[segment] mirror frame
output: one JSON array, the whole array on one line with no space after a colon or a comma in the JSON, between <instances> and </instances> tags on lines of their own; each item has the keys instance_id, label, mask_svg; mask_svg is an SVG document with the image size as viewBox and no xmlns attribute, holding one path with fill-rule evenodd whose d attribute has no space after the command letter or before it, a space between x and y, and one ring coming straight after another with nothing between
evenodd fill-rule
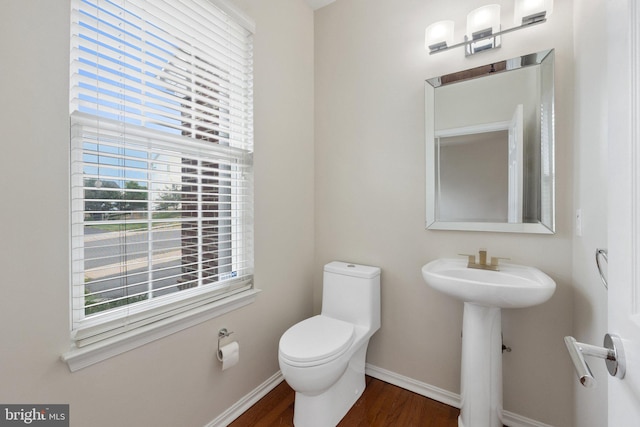
<instances>
[{"instance_id":1,"label":"mirror frame","mask_svg":"<svg viewBox=\"0 0 640 427\"><path fill-rule=\"evenodd\" d=\"M550 185L551 201L547 214L550 223L544 225L538 217L538 222L520 223L496 222L469 222L439 221L437 215L437 190L435 136L435 89L443 85L441 81L446 80L448 76L441 76L432 78L425 81L425 121L426 155L426 228L430 230L448 230L548 234L555 234L555 125L553 120L555 104L555 87L551 87L551 126L549 146L551 169L551 181ZM481 73L470 78L476 79L529 66L540 66L547 59L554 60L554 48L536 53L521 56L505 61L507 65L505 69L497 71L493 68L493 64L464 71L460 73ZM555 63L551 62L552 84L555 85ZM538 143L542 148L542 134Z\"/></svg>"}]
</instances>

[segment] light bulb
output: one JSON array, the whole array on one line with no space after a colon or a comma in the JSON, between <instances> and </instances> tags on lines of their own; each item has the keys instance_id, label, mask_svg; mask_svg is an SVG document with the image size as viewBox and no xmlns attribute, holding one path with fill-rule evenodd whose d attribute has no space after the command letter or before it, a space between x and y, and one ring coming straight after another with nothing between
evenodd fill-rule
<instances>
[{"instance_id":1,"label":"light bulb","mask_svg":"<svg viewBox=\"0 0 640 427\"><path fill-rule=\"evenodd\" d=\"M546 18L551 14L553 7L553 0L516 0L514 10L514 25L518 26L538 22Z\"/></svg>"},{"instance_id":2,"label":"light bulb","mask_svg":"<svg viewBox=\"0 0 640 427\"><path fill-rule=\"evenodd\" d=\"M436 51L447 47L453 45L454 25L454 21L437 21L425 29L425 48L431 51Z\"/></svg>"},{"instance_id":3,"label":"light bulb","mask_svg":"<svg viewBox=\"0 0 640 427\"><path fill-rule=\"evenodd\" d=\"M500 5L496 4L491 4L476 9L469 13L467 17L467 34L468 38L473 39L475 34L476 37L483 37L500 31Z\"/></svg>"}]
</instances>

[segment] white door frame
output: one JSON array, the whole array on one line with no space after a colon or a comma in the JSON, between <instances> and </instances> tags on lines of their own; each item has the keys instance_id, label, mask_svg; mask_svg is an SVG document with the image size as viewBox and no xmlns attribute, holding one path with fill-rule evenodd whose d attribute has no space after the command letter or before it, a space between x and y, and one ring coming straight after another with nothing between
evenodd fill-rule
<instances>
[{"instance_id":1,"label":"white door frame","mask_svg":"<svg viewBox=\"0 0 640 427\"><path fill-rule=\"evenodd\" d=\"M640 48L640 8L635 0L607 0L608 16L608 82L609 104L608 109L609 179L608 221L609 253L608 332L622 337L626 361L626 375L624 379L609 377L608 410L608 423L609 427L638 425L640 418Z\"/></svg>"}]
</instances>

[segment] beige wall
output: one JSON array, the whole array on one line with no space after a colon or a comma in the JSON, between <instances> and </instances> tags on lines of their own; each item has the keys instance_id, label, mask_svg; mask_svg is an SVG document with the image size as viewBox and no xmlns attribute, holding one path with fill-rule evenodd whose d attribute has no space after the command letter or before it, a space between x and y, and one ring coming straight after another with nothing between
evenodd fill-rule
<instances>
[{"instance_id":1,"label":"beige wall","mask_svg":"<svg viewBox=\"0 0 640 427\"><path fill-rule=\"evenodd\" d=\"M71 374L59 356L69 348L69 198L68 62L69 38L69 2L61 0L3 0L0 4L0 50L5 56L0 63L2 145L5 151L0 160L3 200L0 215L2 294L0 305L0 403L70 403L72 426L204 426L277 371L277 343L285 328L311 314L314 245L313 80L313 13L302 0L238 0L234 2L256 20L255 59L255 179L256 183L255 232L256 286L263 290L255 304ZM223 326L233 330L241 346L241 364L223 373L215 356L217 330Z\"/></svg>"},{"instance_id":2,"label":"beige wall","mask_svg":"<svg viewBox=\"0 0 640 427\"><path fill-rule=\"evenodd\" d=\"M334 258L382 267L382 329L372 338L367 362L379 367L458 394L462 304L425 286L419 268L432 259L472 252L483 246L493 255L510 257L513 262L537 266L556 280L558 289L550 301L535 308L503 311L504 342L514 350L504 356L504 409L555 426L572 426L573 375L562 337L572 333L572 203L573 71L572 1L557 1L548 23L504 36L502 48L466 59L461 49L430 56L424 49L424 29L429 23L443 19L455 19L457 40L462 38L467 12L484 4L481 0L457 2L398 0L341 0L315 12L315 106L316 230L315 309L319 311L321 290L320 267ZM556 48L557 232L554 236L425 230L424 79L548 48ZM501 1L504 24L511 26L512 2Z\"/></svg>"},{"instance_id":3,"label":"beige wall","mask_svg":"<svg viewBox=\"0 0 640 427\"><path fill-rule=\"evenodd\" d=\"M574 336L578 341L600 345L607 330L607 293L598 276L594 258L595 248L607 248L607 82L607 67L616 65L603 63L603 58L607 57L606 0L574 0L575 115L574 130L575 134L574 171L575 182L573 200L576 207L582 210L582 237L575 236L573 248L573 274L575 286L574 303ZM604 363L592 358L588 363L598 382L598 386L590 390L583 387L574 378L575 398L575 425L582 427L598 427L607 425L607 382L609 376Z\"/></svg>"}]
</instances>

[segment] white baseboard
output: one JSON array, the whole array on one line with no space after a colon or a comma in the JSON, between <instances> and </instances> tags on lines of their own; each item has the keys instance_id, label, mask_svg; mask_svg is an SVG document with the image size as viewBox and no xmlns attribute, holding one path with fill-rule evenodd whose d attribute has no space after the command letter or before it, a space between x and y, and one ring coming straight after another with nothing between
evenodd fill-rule
<instances>
[{"instance_id":1,"label":"white baseboard","mask_svg":"<svg viewBox=\"0 0 640 427\"><path fill-rule=\"evenodd\" d=\"M460 408L460 395L401 375L366 363L366 374L370 376L413 392L453 407ZM554 427L507 411L503 411L503 420L504 424L510 427Z\"/></svg>"},{"instance_id":2,"label":"white baseboard","mask_svg":"<svg viewBox=\"0 0 640 427\"><path fill-rule=\"evenodd\" d=\"M366 374L370 376L453 407L460 408L460 395L410 378L366 363ZM226 427L284 380L283 374L279 371L272 376L204 427ZM503 423L510 427L554 427L504 410L503 415Z\"/></svg>"},{"instance_id":3,"label":"white baseboard","mask_svg":"<svg viewBox=\"0 0 640 427\"><path fill-rule=\"evenodd\" d=\"M456 408L460 408L460 395L448 391L410 378L366 363L365 373L370 376L413 392L429 398Z\"/></svg>"},{"instance_id":4,"label":"white baseboard","mask_svg":"<svg viewBox=\"0 0 640 427\"><path fill-rule=\"evenodd\" d=\"M225 411L220 415L205 426L206 427L226 427L272 390L284 380L281 372L278 371L264 382Z\"/></svg>"},{"instance_id":5,"label":"white baseboard","mask_svg":"<svg viewBox=\"0 0 640 427\"><path fill-rule=\"evenodd\" d=\"M553 427L553 426L525 417L512 413L508 411L503 411L503 420L504 424L510 427Z\"/></svg>"}]
</instances>

